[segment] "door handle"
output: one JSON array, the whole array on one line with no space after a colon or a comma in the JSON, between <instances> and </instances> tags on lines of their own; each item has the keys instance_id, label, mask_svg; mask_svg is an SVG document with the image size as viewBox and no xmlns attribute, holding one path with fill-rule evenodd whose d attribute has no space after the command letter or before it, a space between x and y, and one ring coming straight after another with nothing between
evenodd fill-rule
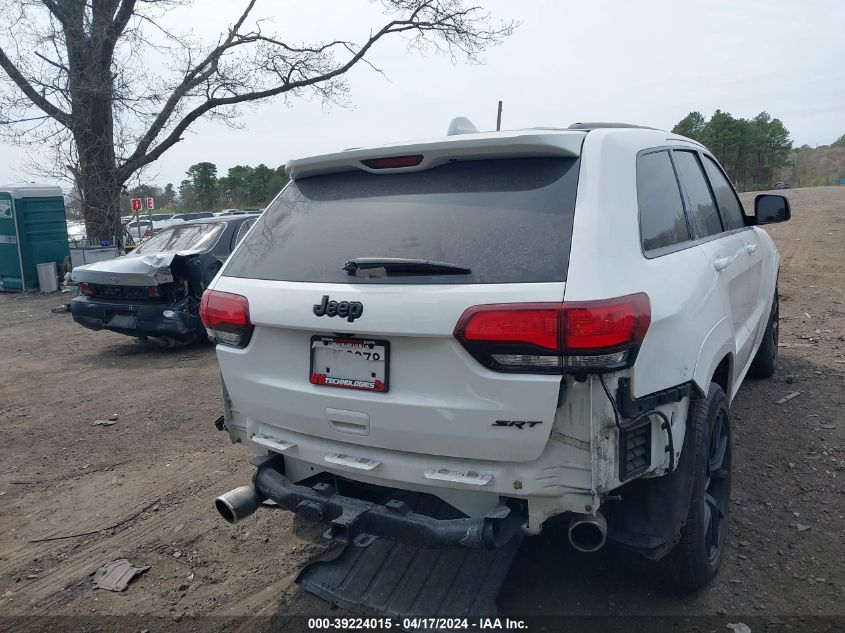
<instances>
[{"instance_id":1,"label":"door handle","mask_svg":"<svg viewBox=\"0 0 845 633\"><path fill-rule=\"evenodd\" d=\"M722 257L717 259L713 262L715 268L717 272L720 272L727 268L738 256L738 254L734 254L736 255L726 257Z\"/></svg>"},{"instance_id":2,"label":"door handle","mask_svg":"<svg viewBox=\"0 0 845 633\"><path fill-rule=\"evenodd\" d=\"M746 244L745 249L748 254L754 253L755 252L757 248L757 244L753 243L748 243L750 244Z\"/></svg>"}]
</instances>

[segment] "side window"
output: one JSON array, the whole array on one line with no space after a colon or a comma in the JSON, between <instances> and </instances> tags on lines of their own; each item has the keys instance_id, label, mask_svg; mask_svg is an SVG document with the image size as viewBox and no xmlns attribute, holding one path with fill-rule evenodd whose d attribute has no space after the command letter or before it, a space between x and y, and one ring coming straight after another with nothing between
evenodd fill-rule
<instances>
[{"instance_id":1,"label":"side window","mask_svg":"<svg viewBox=\"0 0 845 633\"><path fill-rule=\"evenodd\" d=\"M244 237L254 222L254 220L249 220L242 223L238 229L233 246L233 249Z\"/></svg>"},{"instance_id":2,"label":"side window","mask_svg":"<svg viewBox=\"0 0 845 633\"><path fill-rule=\"evenodd\" d=\"M668 151L660 151L639 156L637 160L637 188L641 236L643 249L647 251L670 246L689 240L688 230L681 197L677 181Z\"/></svg>"},{"instance_id":3,"label":"side window","mask_svg":"<svg viewBox=\"0 0 845 633\"><path fill-rule=\"evenodd\" d=\"M703 172L696 153L687 151L673 151L673 155L680 179L687 196L691 218L697 238L703 238L720 233L723 229L716 205Z\"/></svg>"},{"instance_id":4,"label":"side window","mask_svg":"<svg viewBox=\"0 0 845 633\"><path fill-rule=\"evenodd\" d=\"M711 157L704 155L704 162L705 169L717 201L726 230L741 228L745 226L744 215L741 205L731 185L722 171Z\"/></svg>"}]
</instances>

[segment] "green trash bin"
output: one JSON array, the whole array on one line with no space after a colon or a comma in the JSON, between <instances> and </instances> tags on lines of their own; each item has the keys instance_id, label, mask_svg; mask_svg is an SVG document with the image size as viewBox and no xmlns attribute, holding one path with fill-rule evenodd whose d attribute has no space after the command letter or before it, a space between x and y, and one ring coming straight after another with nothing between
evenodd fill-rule
<instances>
[{"instance_id":1,"label":"green trash bin","mask_svg":"<svg viewBox=\"0 0 845 633\"><path fill-rule=\"evenodd\" d=\"M63 194L59 186L31 185L0 185L0 291L30 291L39 289L37 268L38 264L53 262L61 269L66 257L70 257Z\"/></svg>"}]
</instances>

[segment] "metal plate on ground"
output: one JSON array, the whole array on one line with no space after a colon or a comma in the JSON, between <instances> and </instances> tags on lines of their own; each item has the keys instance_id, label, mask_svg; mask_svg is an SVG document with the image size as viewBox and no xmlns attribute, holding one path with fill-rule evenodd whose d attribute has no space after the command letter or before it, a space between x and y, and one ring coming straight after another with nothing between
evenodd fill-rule
<instances>
[{"instance_id":1,"label":"metal plate on ground","mask_svg":"<svg viewBox=\"0 0 845 633\"><path fill-rule=\"evenodd\" d=\"M521 538L517 537L499 550L487 550L456 547L432 549L418 547L380 538L363 547L359 538L349 544L338 558L329 562L317 562L303 568L296 582L304 589L335 605L350 609L366 607L390 616L496 616L498 612L495 601L520 546Z\"/></svg>"}]
</instances>

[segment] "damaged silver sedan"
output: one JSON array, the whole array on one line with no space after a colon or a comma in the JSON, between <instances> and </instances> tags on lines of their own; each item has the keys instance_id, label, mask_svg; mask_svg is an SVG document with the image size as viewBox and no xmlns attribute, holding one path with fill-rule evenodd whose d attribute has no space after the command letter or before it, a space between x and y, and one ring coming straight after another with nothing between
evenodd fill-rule
<instances>
[{"instance_id":1,"label":"damaged silver sedan","mask_svg":"<svg viewBox=\"0 0 845 633\"><path fill-rule=\"evenodd\" d=\"M74 321L94 331L104 329L140 338L156 337L171 345L185 344L205 335L198 313L202 293L218 272L223 263L258 216L253 214L220 218L211 218L182 223L162 230L124 257L77 267L71 273L72 279L78 283L81 294L70 303Z\"/></svg>"}]
</instances>

